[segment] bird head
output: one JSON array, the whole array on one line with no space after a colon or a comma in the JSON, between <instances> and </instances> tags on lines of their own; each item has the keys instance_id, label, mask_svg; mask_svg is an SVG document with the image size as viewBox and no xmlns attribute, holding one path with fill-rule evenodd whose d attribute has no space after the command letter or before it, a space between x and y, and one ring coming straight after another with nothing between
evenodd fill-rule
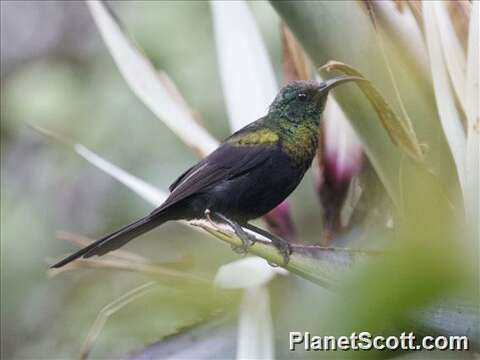
<instances>
[{"instance_id":1,"label":"bird head","mask_svg":"<svg viewBox=\"0 0 480 360\"><path fill-rule=\"evenodd\" d=\"M291 82L282 88L270 106L269 113L274 113L293 122L301 122L308 119L312 119L317 122L325 107L328 93L333 88L343 83L355 81L366 81L363 78L351 76L342 76L330 79L321 82L313 80L305 81L295 81Z\"/></svg>"}]
</instances>

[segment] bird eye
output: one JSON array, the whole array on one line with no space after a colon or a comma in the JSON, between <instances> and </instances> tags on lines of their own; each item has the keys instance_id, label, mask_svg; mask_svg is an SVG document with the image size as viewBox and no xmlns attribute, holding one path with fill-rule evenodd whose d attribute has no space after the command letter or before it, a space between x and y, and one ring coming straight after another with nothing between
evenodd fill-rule
<instances>
[{"instance_id":1,"label":"bird eye","mask_svg":"<svg viewBox=\"0 0 480 360\"><path fill-rule=\"evenodd\" d=\"M301 101L305 101L307 99L307 95L304 93L300 93L297 95L297 99Z\"/></svg>"}]
</instances>

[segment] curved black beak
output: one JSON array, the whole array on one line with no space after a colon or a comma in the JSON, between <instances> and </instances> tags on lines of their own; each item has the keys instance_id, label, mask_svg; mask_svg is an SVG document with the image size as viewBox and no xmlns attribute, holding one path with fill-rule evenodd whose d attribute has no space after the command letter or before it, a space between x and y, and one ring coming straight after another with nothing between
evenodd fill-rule
<instances>
[{"instance_id":1,"label":"curved black beak","mask_svg":"<svg viewBox=\"0 0 480 360\"><path fill-rule=\"evenodd\" d=\"M368 80L363 78L354 76L340 76L320 82L318 86L318 93L314 97L317 103L321 103L325 101L328 93L331 89L341 84L349 82L363 82Z\"/></svg>"},{"instance_id":2,"label":"curved black beak","mask_svg":"<svg viewBox=\"0 0 480 360\"><path fill-rule=\"evenodd\" d=\"M320 84L320 92L324 93L341 84L348 82L359 82L368 81L365 79L360 77L352 76L341 76L323 81Z\"/></svg>"}]
</instances>

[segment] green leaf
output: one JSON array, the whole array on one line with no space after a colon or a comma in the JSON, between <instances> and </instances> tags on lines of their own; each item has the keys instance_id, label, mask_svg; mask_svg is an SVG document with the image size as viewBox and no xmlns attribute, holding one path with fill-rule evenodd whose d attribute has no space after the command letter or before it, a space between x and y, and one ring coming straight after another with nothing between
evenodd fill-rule
<instances>
[{"instance_id":1,"label":"green leaf","mask_svg":"<svg viewBox=\"0 0 480 360\"><path fill-rule=\"evenodd\" d=\"M400 147L407 154L417 161L423 160L423 155L415 133L409 129L405 120L398 117L376 88L369 82L358 82L357 84L373 106L383 126L387 132L392 142ZM361 73L347 64L335 61L331 61L322 67L328 71L335 70L342 72L348 75L363 77Z\"/></svg>"},{"instance_id":2,"label":"green leaf","mask_svg":"<svg viewBox=\"0 0 480 360\"><path fill-rule=\"evenodd\" d=\"M202 127L197 123L179 93L165 74L159 74L150 61L126 34L125 29L103 1L87 1L88 7L107 46L114 60L125 80L132 90L147 107L178 135L184 142L198 151L204 156L214 150L218 144L216 140Z\"/></svg>"},{"instance_id":3,"label":"green leaf","mask_svg":"<svg viewBox=\"0 0 480 360\"><path fill-rule=\"evenodd\" d=\"M394 39L390 39L380 26L375 29L362 2L283 1L271 1L272 5L292 31L313 62L318 68L333 59L350 65L363 74L375 87L396 114L402 114L402 103L407 111L419 143L425 144L427 150L425 154L425 170L438 175L437 181L449 199L454 198L458 190L458 184L451 155L436 113L435 102L430 84L424 81L424 74L420 64L416 64L396 47ZM403 197L401 185L406 172L402 172L409 163L415 163L398 148L391 140L383 125L378 121L368 101L350 84L334 90L336 98L363 144L365 152L394 203L400 206ZM401 136L402 141L407 140L405 147L415 154L419 151L416 142L409 141L411 136ZM385 44L384 55L380 46L377 31L381 34ZM388 57L388 67L385 61ZM402 128L401 133L406 133Z\"/></svg>"}]
</instances>

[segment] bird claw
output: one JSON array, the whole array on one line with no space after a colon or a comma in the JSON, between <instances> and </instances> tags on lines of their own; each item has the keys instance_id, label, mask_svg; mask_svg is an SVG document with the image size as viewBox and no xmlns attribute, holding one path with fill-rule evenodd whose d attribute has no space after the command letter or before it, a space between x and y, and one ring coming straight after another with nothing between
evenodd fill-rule
<instances>
[{"instance_id":1,"label":"bird claw","mask_svg":"<svg viewBox=\"0 0 480 360\"><path fill-rule=\"evenodd\" d=\"M234 245L231 246L233 251L237 253L238 254L246 254L250 248L250 247L254 245L256 241L255 237L243 231L241 232L237 232L236 234L242 242L242 245L238 246Z\"/></svg>"},{"instance_id":2,"label":"bird claw","mask_svg":"<svg viewBox=\"0 0 480 360\"><path fill-rule=\"evenodd\" d=\"M278 238L274 238L273 240L272 238L272 244L276 247L283 259L283 263L282 267L286 267L288 265L292 251L290 244L286 241L282 239ZM268 262L269 265L273 267L279 267L280 265L272 262Z\"/></svg>"},{"instance_id":3,"label":"bird claw","mask_svg":"<svg viewBox=\"0 0 480 360\"><path fill-rule=\"evenodd\" d=\"M232 245L233 251L239 254L246 254L251 246L255 244L256 240L255 236L249 234L244 230L240 224L230 219L221 213L215 212L214 215L224 222L230 226L236 235L241 241L242 245L238 246ZM212 212L210 209L206 209L204 213L207 219L212 223L213 223L211 216Z\"/></svg>"},{"instance_id":4,"label":"bird claw","mask_svg":"<svg viewBox=\"0 0 480 360\"><path fill-rule=\"evenodd\" d=\"M238 246L234 245L231 245L232 250L236 253L242 255L246 254L248 251L249 247L247 246L242 245Z\"/></svg>"},{"instance_id":5,"label":"bird claw","mask_svg":"<svg viewBox=\"0 0 480 360\"><path fill-rule=\"evenodd\" d=\"M238 254L244 255L249 251L250 247L256 243L257 239L256 237L248 233L244 230L240 224L232 220L220 213L213 213L221 220L229 225L240 240L241 240L242 244L238 246L234 245L231 246L232 250ZM283 267L287 266L290 259L290 255L292 251L290 244L285 240L276 236L272 236L270 239L273 245L276 247L283 259ZM212 213L210 209L206 209L204 213L207 220L214 224L214 223L211 217ZM278 264L268 262L270 266L275 267L281 266Z\"/></svg>"}]
</instances>

